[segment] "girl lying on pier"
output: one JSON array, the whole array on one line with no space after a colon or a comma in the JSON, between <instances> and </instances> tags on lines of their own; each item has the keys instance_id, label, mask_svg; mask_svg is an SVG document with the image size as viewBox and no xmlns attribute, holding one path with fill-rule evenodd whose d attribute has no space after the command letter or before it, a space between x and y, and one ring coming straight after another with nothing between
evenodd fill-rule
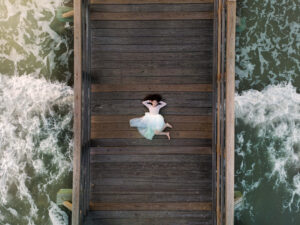
<instances>
[{"instance_id":1,"label":"girl lying on pier","mask_svg":"<svg viewBox=\"0 0 300 225\"><path fill-rule=\"evenodd\" d=\"M154 135L166 135L170 141L170 136L169 132L163 132L163 130L167 127L173 128L172 127L169 123L165 123L164 118L160 113L159 115L159 110L163 107L167 105L167 103L163 101L162 100L162 96L158 94L151 94L146 96L143 100L142 104L144 104L149 110L149 112L145 112L145 115L141 117L137 118L130 119L130 126L133 127L137 127L138 131L142 135L147 139L152 140Z\"/></svg>"}]
</instances>

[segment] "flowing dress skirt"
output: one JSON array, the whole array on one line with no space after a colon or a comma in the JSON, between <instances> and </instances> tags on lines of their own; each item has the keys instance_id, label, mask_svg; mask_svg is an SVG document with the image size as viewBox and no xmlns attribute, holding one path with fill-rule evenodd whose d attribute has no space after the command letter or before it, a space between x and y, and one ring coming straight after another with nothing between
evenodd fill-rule
<instances>
[{"instance_id":1,"label":"flowing dress skirt","mask_svg":"<svg viewBox=\"0 0 300 225\"><path fill-rule=\"evenodd\" d=\"M145 112L145 115L141 117L137 118L130 119L130 121L129 122L131 127L137 127L138 130L140 134L144 136L147 139L152 140L154 135L155 135L155 130L162 131L163 127L164 127L165 123L163 116L159 114L150 114L149 112Z\"/></svg>"}]
</instances>

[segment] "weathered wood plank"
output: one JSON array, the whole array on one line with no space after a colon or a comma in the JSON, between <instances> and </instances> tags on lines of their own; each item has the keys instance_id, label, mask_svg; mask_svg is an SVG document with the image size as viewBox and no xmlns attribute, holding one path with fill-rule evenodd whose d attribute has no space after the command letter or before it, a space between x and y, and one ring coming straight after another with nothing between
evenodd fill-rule
<instances>
[{"instance_id":1,"label":"weathered wood plank","mask_svg":"<svg viewBox=\"0 0 300 225\"><path fill-rule=\"evenodd\" d=\"M138 131L110 131L109 133L105 131L99 130L96 131L92 130L91 133L91 137L92 139L103 138L144 138L140 133L139 135ZM170 131L170 134L171 138L211 138L212 136L212 132L210 131ZM166 137L161 135L157 135L153 138L166 138Z\"/></svg>"},{"instance_id":2,"label":"weathered wood plank","mask_svg":"<svg viewBox=\"0 0 300 225\"><path fill-rule=\"evenodd\" d=\"M226 46L226 126L225 128L226 132L225 141L226 157L225 155L226 163L226 174L225 172L226 179L225 210L225 224L234 224L234 160L235 154L234 150L235 142L235 119L234 121L235 107L234 101L235 95L235 44L236 22L236 0L227 0L227 23Z\"/></svg>"},{"instance_id":3,"label":"weathered wood plank","mask_svg":"<svg viewBox=\"0 0 300 225\"><path fill-rule=\"evenodd\" d=\"M136 211L145 210L157 210L161 211L162 209L163 211L170 210L176 210L180 211L185 210L197 211L204 210L211 210L211 202L195 202L183 203L181 202L175 203L127 203L129 204L123 203L97 203L91 202L90 205L90 209L93 210L101 211L112 210L138 210Z\"/></svg>"},{"instance_id":4,"label":"weathered wood plank","mask_svg":"<svg viewBox=\"0 0 300 225\"><path fill-rule=\"evenodd\" d=\"M91 87L91 91L94 92L111 92L115 91L119 92L126 91L134 92L147 91L153 91L158 92L162 91L173 92L211 92L212 90L212 85L210 84L188 84L180 85L182 84L172 85L167 85L163 84L159 85L153 85L149 84L145 85L128 85L116 84L112 85L102 84L93 84Z\"/></svg>"},{"instance_id":5,"label":"weathered wood plank","mask_svg":"<svg viewBox=\"0 0 300 225\"><path fill-rule=\"evenodd\" d=\"M92 29L91 32L91 36L92 38L103 37L167 37L172 36L181 37L188 36L190 37L195 36L199 36L201 35L203 37L207 36L211 36L213 31L213 27L203 27L205 28L200 28L196 29L194 28L168 29L165 28L161 29L128 29L129 28L121 29Z\"/></svg>"},{"instance_id":6,"label":"weathered wood plank","mask_svg":"<svg viewBox=\"0 0 300 225\"><path fill-rule=\"evenodd\" d=\"M215 18L213 12L120 12L116 13L102 12L92 12L90 16L91 21L92 20L103 20L101 21L109 20L192 20L207 19L211 19Z\"/></svg>"},{"instance_id":7,"label":"weathered wood plank","mask_svg":"<svg viewBox=\"0 0 300 225\"><path fill-rule=\"evenodd\" d=\"M196 122L200 124L205 123L211 123L212 119L212 117L210 116L189 116L185 115L181 116L173 115L167 115L163 117L168 121L171 123L175 123L179 121L184 123L188 123L198 121ZM110 114L112 115L95 115L91 116L91 123L108 123L115 122L117 123L127 121L132 118L140 116L140 115L135 114L133 115L116 115Z\"/></svg>"},{"instance_id":8,"label":"weathered wood plank","mask_svg":"<svg viewBox=\"0 0 300 225\"><path fill-rule=\"evenodd\" d=\"M127 52L138 53L143 52L148 53L169 52L192 52L207 51L211 51L212 49L210 45L204 43L202 44L198 44L190 45L192 44L178 45L94 45L92 51L99 52L116 52L120 53Z\"/></svg>"},{"instance_id":9,"label":"weathered wood plank","mask_svg":"<svg viewBox=\"0 0 300 225\"><path fill-rule=\"evenodd\" d=\"M168 29L173 28L192 28L199 29L207 27L213 27L213 20L175 20L153 21L145 21L147 20L141 21L106 21L92 20L94 21L90 21L90 26L92 29L96 28L96 29L100 28L109 29L107 28L124 29L138 29L145 28L143 29L150 28L159 29L164 28Z\"/></svg>"},{"instance_id":10,"label":"weathered wood plank","mask_svg":"<svg viewBox=\"0 0 300 225\"><path fill-rule=\"evenodd\" d=\"M211 102L212 92L183 92L179 97L177 92L160 91L160 93L164 98L168 105L161 109L163 109L169 106L180 106L187 105L195 107L205 107L205 105L197 105L197 101L201 100L205 102ZM91 96L92 100L92 104L98 102L96 103L106 102L104 100L110 100L114 101L119 100L125 100L122 102L129 101L135 101L133 103L146 109L142 103L143 98L148 94L153 91L142 91L136 92L122 91L114 92L93 92ZM130 102L126 102L127 105Z\"/></svg>"},{"instance_id":11,"label":"weathered wood plank","mask_svg":"<svg viewBox=\"0 0 300 225\"><path fill-rule=\"evenodd\" d=\"M92 132L95 131L100 130L104 130L108 132L113 131L131 131L137 129L134 127L130 127L129 123L129 119L128 121L118 122L113 122L109 123L105 122L101 123L93 123L91 124L91 128ZM193 121L195 122L187 123L180 123L178 122L172 123L173 128L171 130L174 131L212 131L212 123L197 123L197 121ZM166 130L170 130L169 128L166 128ZM165 120L165 122L170 122L166 120Z\"/></svg>"},{"instance_id":12,"label":"weathered wood plank","mask_svg":"<svg viewBox=\"0 0 300 225\"><path fill-rule=\"evenodd\" d=\"M129 155L153 155L160 154L158 155L181 154L186 154L186 155L190 154L194 155L201 154L199 155L206 154L211 154L211 147L189 146L178 146L174 147L170 146L120 146L118 147L92 147L90 151L91 156L92 155L115 155L113 154L122 155L120 154Z\"/></svg>"},{"instance_id":13,"label":"weathered wood plank","mask_svg":"<svg viewBox=\"0 0 300 225\"><path fill-rule=\"evenodd\" d=\"M194 76L187 76L189 75L181 76L124 76L120 75L114 76L104 76L98 75L98 72L101 73L101 70L97 70L96 69L97 73L92 74L92 83L113 84L118 83L127 85L128 84L145 84L143 83L159 84L163 83L168 84L193 84L210 83L212 79L212 76L208 75Z\"/></svg>"},{"instance_id":14,"label":"weathered wood plank","mask_svg":"<svg viewBox=\"0 0 300 225\"><path fill-rule=\"evenodd\" d=\"M123 203L130 202L176 202L181 201L185 202L202 201L210 201L212 200L211 195L212 194L208 192L194 193L186 193L188 192L180 193L172 193L168 192L162 193L148 193L130 194L132 193L127 194L123 193L124 194L102 194L97 192L93 192L92 194L91 192L91 198L95 202L121 202L119 203L125 202Z\"/></svg>"},{"instance_id":15,"label":"weathered wood plank","mask_svg":"<svg viewBox=\"0 0 300 225\"><path fill-rule=\"evenodd\" d=\"M213 4L211 3L195 4L177 4L171 3L173 4L95 4L90 6L90 11L92 12L96 11L101 12L174 12L178 11L191 12L213 11Z\"/></svg>"},{"instance_id":16,"label":"weathered wood plank","mask_svg":"<svg viewBox=\"0 0 300 225\"><path fill-rule=\"evenodd\" d=\"M90 162L92 163L117 162L131 163L132 162L166 162L166 163L171 162L183 163L187 162L192 163L199 163L206 162L211 163L211 156L209 155L188 155L182 154L180 155L94 155Z\"/></svg>"},{"instance_id":17,"label":"weathered wood plank","mask_svg":"<svg viewBox=\"0 0 300 225\"><path fill-rule=\"evenodd\" d=\"M160 69L173 68L180 68L178 67L185 68L212 68L212 63L209 56L206 59L199 62L200 61L194 60L179 60L177 61L173 60L153 61L155 60L149 61L150 60L138 61L132 60L128 61L122 60L107 61L97 60L97 64L92 64L90 68L114 69L126 69L124 68L133 69L137 69L142 68L146 69L151 68L155 69L162 68Z\"/></svg>"},{"instance_id":18,"label":"weathered wood plank","mask_svg":"<svg viewBox=\"0 0 300 225\"><path fill-rule=\"evenodd\" d=\"M82 137L81 120L82 114L81 110L82 106L82 49L82 38L81 34L82 30L82 5L80 0L74 0L74 11L75 15L77 15L74 19L74 142L73 165L73 177L72 212L72 225L79 225L81 220L80 210L80 206L81 192L80 187L82 178L81 177L81 154L82 142L81 144Z\"/></svg>"},{"instance_id":19,"label":"weathered wood plank","mask_svg":"<svg viewBox=\"0 0 300 225\"><path fill-rule=\"evenodd\" d=\"M91 146L95 147L98 146L108 146L112 147L121 146L158 146L156 145L163 146L211 146L211 139L173 139L169 140L165 139L155 139L151 140L143 139L122 139L118 138L120 139L91 139Z\"/></svg>"},{"instance_id":20,"label":"weathered wood plank","mask_svg":"<svg viewBox=\"0 0 300 225\"><path fill-rule=\"evenodd\" d=\"M196 3L200 4L207 3L213 3L213 0L90 0L90 4L184 4L191 3L196 4Z\"/></svg>"},{"instance_id":21,"label":"weathered wood plank","mask_svg":"<svg viewBox=\"0 0 300 225\"><path fill-rule=\"evenodd\" d=\"M173 68L133 68L125 69L127 68L121 69L95 69L91 70L92 76L109 76L113 79L114 76L121 76L125 78L125 77L130 76L139 76L144 79L148 76L155 77L155 78L164 77L172 77L172 79L176 77L182 77L197 76L201 78L202 77L212 77L211 70L210 66L203 65L202 69L198 67L196 68L190 67L184 68L186 67L180 68L181 67ZM211 82L206 83L211 85Z\"/></svg>"},{"instance_id":22,"label":"weathered wood plank","mask_svg":"<svg viewBox=\"0 0 300 225\"><path fill-rule=\"evenodd\" d=\"M175 61L184 60L201 60L209 58L207 57L212 57L212 52L210 51L193 52L189 53L182 53L178 52L172 53L123 53L103 52L99 52L95 51L97 52L92 52L92 59L91 63L94 64L99 64L99 62L104 61L112 61L116 60L121 61L125 61L132 60L137 62L138 61L143 61L147 60L148 61L153 60L157 61L162 60L160 61L167 60L177 60Z\"/></svg>"},{"instance_id":23,"label":"weathered wood plank","mask_svg":"<svg viewBox=\"0 0 300 225\"><path fill-rule=\"evenodd\" d=\"M186 36L174 36L166 37L162 36L158 37L154 36L155 37L111 37L93 36L91 42L93 46L98 45L110 45L114 44L121 45L154 45L176 45L193 44L191 45L200 44L205 44L209 46L210 46L212 41L212 37L208 34L205 36L201 36L197 37L191 36L192 37Z\"/></svg>"}]
</instances>

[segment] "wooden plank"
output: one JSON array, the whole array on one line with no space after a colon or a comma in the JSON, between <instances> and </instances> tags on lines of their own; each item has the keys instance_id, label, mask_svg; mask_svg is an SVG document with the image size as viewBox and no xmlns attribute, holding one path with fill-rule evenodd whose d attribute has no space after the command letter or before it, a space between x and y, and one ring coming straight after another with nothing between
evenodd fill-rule
<instances>
[{"instance_id":1,"label":"wooden plank","mask_svg":"<svg viewBox=\"0 0 300 225\"><path fill-rule=\"evenodd\" d=\"M213 45L212 44L212 39L213 35L209 33L208 33L204 36L197 36L199 37L191 36L174 36L166 37L168 36L152 37L107 37L95 36L91 37L91 42L93 46L96 45L106 45L110 44L127 45L133 45L131 44L140 45L169 45L198 44L205 44L209 46Z\"/></svg>"},{"instance_id":2,"label":"wooden plank","mask_svg":"<svg viewBox=\"0 0 300 225\"><path fill-rule=\"evenodd\" d=\"M173 139L169 140L165 139L155 139L151 140L141 139L123 139L117 138L119 139L91 139L90 144L92 147L101 146L108 146L112 147L121 146L159 146L206 146L210 147L211 145L211 139Z\"/></svg>"},{"instance_id":3,"label":"wooden plank","mask_svg":"<svg viewBox=\"0 0 300 225\"><path fill-rule=\"evenodd\" d=\"M195 4L212 3L215 1L211 0L90 0L90 4L184 4L191 3Z\"/></svg>"},{"instance_id":4,"label":"wooden plank","mask_svg":"<svg viewBox=\"0 0 300 225\"><path fill-rule=\"evenodd\" d=\"M144 28L138 29L127 29L129 28L121 29L114 29L116 28L110 29L95 29L91 30L91 34L92 38L99 37L165 37L174 36L178 37L189 36L189 37L194 36L211 36L213 31L213 27L211 26L212 27L197 28L199 29L191 28L184 28L176 29L172 28L166 29L167 28L159 29L142 29Z\"/></svg>"},{"instance_id":5,"label":"wooden plank","mask_svg":"<svg viewBox=\"0 0 300 225\"><path fill-rule=\"evenodd\" d=\"M117 123L127 121L132 118L140 116L140 115L135 114L131 115L115 115L112 114L108 115L92 115L91 118L91 123L108 123L115 122ZM184 123L188 123L197 121L197 123L201 123L199 124L210 122L211 124L212 117L210 116L190 116L182 115L184 116L171 115L167 115L163 117L168 121L171 123L179 121Z\"/></svg>"},{"instance_id":6,"label":"wooden plank","mask_svg":"<svg viewBox=\"0 0 300 225\"><path fill-rule=\"evenodd\" d=\"M143 136L136 131L110 131L109 133L105 131L99 130L96 131L92 130L91 133L91 137L92 139L101 138L144 138ZM212 136L211 131L170 131L170 134L171 138L211 138ZM155 135L154 139L155 138L166 138L165 136L159 135Z\"/></svg>"},{"instance_id":7,"label":"wooden plank","mask_svg":"<svg viewBox=\"0 0 300 225\"><path fill-rule=\"evenodd\" d=\"M212 57L212 52L208 50L209 51L193 52L186 52L164 53L122 53L104 52L100 52L96 51L92 52L91 57L92 55L92 64L97 64L101 62L102 61L112 61L116 60L121 61L130 61L128 60L137 61L143 61L147 60L148 61L153 60L157 61L162 60L160 61L167 60L177 60L175 61L184 60L206 60L209 56L209 58Z\"/></svg>"},{"instance_id":8,"label":"wooden plank","mask_svg":"<svg viewBox=\"0 0 300 225\"><path fill-rule=\"evenodd\" d=\"M138 53L143 52L148 53L169 52L192 52L207 51L212 50L211 46L204 43L200 44L196 44L192 45L191 44L179 45L94 45L92 51L103 52L119 52L117 53L127 52Z\"/></svg>"},{"instance_id":9,"label":"wooden plank","mask_svg":"<svg viewBox=\"0 0 300 225\"><path fill-rule=\"evenodd\" d=\"M209 155L187 155L183 154L179 155L130 155L98 155L98 154L91 158L91 163L118 162L130 163L133 162L166 162L164 163L173 162L182 163L186 162L193 163L209 162L210 165L211 161L211 156Z\"/></svg>"},{"instance_id":10,"label":"wooden plank","mask_svg":"<svg viewBox=\"0 0 300 225\"><path fill-rule=\"evenodd\" d=\"M81 149L82 145L81 140L82 133L81 132L81 119L82 115L81 110L82 106L81 105L82 98L81 94L82 84L82 42L81 34L82 30L81 23L82 22L81 1L75 0L74 3L74 12L76 16L74 16L74 141L73 164L73 172L72 211L72 225L80 225L81 218L80 211L80 200L81 168Z\"/></svg>"},{"instance_id":11,"label":"wooden plank","mask_svg":"<svg viewBox=\"0 0 300 225\"><path fill-rule=\"evenodd\" d=\"M93 155L112 155L116 154L121 155L121 154L128 155L155 155L157 154L162 155L166 155L173 154L171 155L179 154L183 154L190 155L188 154L197 155L208 154L208 155L212 153L211 147L189 146L178 146L174 147L170 146L121 146L117 147L91 147L90 154Z\"/></svg>"},{"instance_id":12,"label":"wooden plank","mask_svg":"<svg viewBox=\"0 0 300 225\"><path fill-rule=\"evenodd\" d=\"M151 218L147 218L143 219L137 218L120 218L122 219L116 218L112 218L102 219L98 218L98 219L89 218L90 217L89 215L87 220L86 219L85 225L106 224L112 224L119 225L119 224L126 225L131 225L135 224L142 225L149 225L147 224L156 225L183 225L181 224L188 225L211 225L211 219L207 219L191 218L155 218L157 217Z\"/></svg>"},{"instance_id":13,"label":"wooden plank","mask_svg":"<svg viewBox=\"0 0 300 225\"><path fill-rule=\"evenodd\" d=\"M212 79L212 75L187 76L189 75L181 76L124 76L120 75L114 76L101 76L97 75L103 70L97 70L96 68L97 74L92 75L92 83L113 84L117 83L126 84L135 84L137 85L146 83L157 84L165 83L166 84L189 84L210 83Z\"/></svg>"},{"instance_id":14,"label":"wooden plank","mask_svg":"<svg viewBox=\"0 0 300 225\"><path fill-rule=\"evenodd\" d=\"M92 123L91 126L91 130L93 131L102 130L106 130L107 132L114 131L131 131L137 129L134 127L130 127L129 124L129 119L128 121L118 122L113 122L109 123L105 122L101 123ZM190 123L182 122L178 122L172 123L173 128L171 130L174 131L212 131L212 124L211 122L203 123L197 123L197 121L195 121ZM166 130L170 130L169 128L166 128Z\"/></svg>"},{"instance_id":15,"label":"wooden plank","mask_svg":"<svg viewBox=\"0 0 300 225\"><path fill-rule=\"evenodd\" d=\"M150 28L158 29L165 28L167 29L174 28L178 29L183 28L191 28L200 29L208 27L213 27L213 20L169 20L159 21L155 20L149 21L143 20L145 21L106 21L92 20L94 21L90 21L90 25L91 29L96 29L100 28L107 29L111 28L118 29L138 29L145 28L143 29Z\"/></svg>"},{"instance_id":16,"label":"wooden plank","mask_svg":"<svg viewBox=\"0 0 300 225\"><path fill-rule=\"evenodd\" d=\"M213 12L121 12L117 13L101 12L92 12L90 16L91 21L92 20L103 20L101 21L108 20L192 20L207 19L211 19L215 18Z\"/></svg>"},{"instance_id":17,"label":"wooden plank","mask_svg":"<svg viewBox=\"0 0 300 225\"><path fill-rule=\"evenodd\" d=\"M136 69L143 68L147 69L150 68L157 69L162 68L160 69L173 68L180 68L178 67L185 68L190 67L197 68L211 68L212 66L212 62L209 56L208 58L207 56L206 60L199 61L195 60L183 60L185 61L179 60L177 61L173 60L153 61L155 60L149 61L150 60L140 61L131 60L129 61L121 60L107 61L97 60L97 64L93 64L92 63L91 68L96 69L94 68L111 69L127 69L125 68L132 69Z\"/></svg>"},{"instance_id":18,"label":"wooden plank","mask_svg":"<svg viewBox=\"0 0 300 225\"><path fill-rule=\"evenodd\" d=\"M137 92L144 91L153 91L158 92L162 91L175 92L211 92L212 90L212 85L210 84L189 84L179 85L181 84L173 85L153 85L149 84L145 85L131 85L115 84L111 85L103 84L93 84L91 88L92 93L93 92L111 92L116 91L120 92L125 91Z\"/></svg>"},{"instance_id":19,"label":"wooden plank","mask_svg":"<svg viewBox=\"0 0 300 225\"><path fill-rule=\"evenodd\" d=\"M110 112L115 112L113 113L118 115L127 114L133 114L140 113L142 116L145 112L143 108L138 109L130 107L122 108L122 110L120 110L123 105L119 106L115 105L111 106L107 105L93 105L91 108L91 114L94 115L108 115L112 113ZM210 107L199 107L195 108L189 107L185 108L181 107L168 107L167 111L164 109L160 109L164 116L165 115L211 115L212 113L212 108Z\"/></svg>"},{"instance_id":20,"label":"wooden plank","mask_svg":"<svg viewBox=\"0 0 300 225\"><path fill-rule=\"evenodd\" d=\"M157 210L161 211L172 210L180 211L185 210L197 211L204 210L211 210L211 202L192 202L186 203L182 202L174 203L125 203L97 203L91 202L90 204L90 208L92 211L96 210L96 211L117 210L134 210L138 211L143 210Z\"/></svg>"},{"instance_id":21,"label":"wooden plank","mask_svg":"<svg viewBox=\"0 0 300 225\"><path fill-rule=\"evenodd\" d=\"M148 76L155 77L155 78L167 76L165 77L172 77L173 80L176 77L182 77L195 76L202 77L206 76L208 77L212 77L211 70L211 68L204 65L203 66L202 68L197 67L197 68L190 67L188 68L183 67L171 68L131 68L117 69L119 68L113 69L95 69L91 70L92 76L110 76L113 80L113 77L121 76L125 78L125 77L130 76L139 76L143 79L144 79ZM206 83L211 85L211 82Z\"/></svg>"},{"instance_id":22,"label":"wooden plank","mask_svg":"<svg viewBox=\"0 0 300 225\"><path fill-rule=\"evenodd\" d=\"M177 92L174 91L170 92L163 90L165 91L160 91L160 93L168 104L163 109L169 106L173 106L188 105L195 107L206 107L203 105L197 105L198 101L211 102L212 98L212 93L208 91L209 92L198 92L200 91L192 92L183 92L179 97ZM110 100L115 101L119 100L130 101L136 101L133 103L137 103L137 105L144 107L142 103L144 97L153 91L138 91L140 92L132 91L134 92L126 91L115 91L113 92L93 92L91 96L92 100L92 103L96 103L106 102L103 100ZM125 102L128 103L130 102Z\"/></svg>"},{"instance_id":23,"label":"wooden plank","mask_svg":"<svg viewBox=\"0 0 300 225\"><path fill-rule=\"evenodd\" d=\"M113 193L115 194L102 194L97 192L93 192L92 194L91 192L91 198L95 202L118 202L122 203L131 202L175 202L182 201L186 202L201 201L211 201L211 193L207 192L203 192L195 194L191 193L183 192L185 193L172 193L168 192L162 193L144 193L134 194L128 193L129 194L124 193L120 194Z\"/></svg>"},{"instance_id":24,"label":"wooden plank","mask_svg":"<svg viewBox=\"0 0 300 225\"><path fill-rule=\"evenodd\" d=\"M226 129L225 143L226 153L226 188L225 205L226 209L225 216L225 223L229 225L234 223L234 155L234 151L235 125L234 109L235 109L234 103L235 89L235 44L236 22L236 0L227 0L227 24L226 47Z\"/></svg>"},{"instance_id":25,"label":"wooden plank","mask_svg":"<svg viewBox=\"0 0 300 225\"><path fill-rule=\"evenodd\" d=\"M95 4L90 6L90 11L92 12L96 11L103 12L168 12L181 11L190 12L213 11L213 4L211 3L205 3L201 4L99 4Z\"/></svg>"}]
</instances>

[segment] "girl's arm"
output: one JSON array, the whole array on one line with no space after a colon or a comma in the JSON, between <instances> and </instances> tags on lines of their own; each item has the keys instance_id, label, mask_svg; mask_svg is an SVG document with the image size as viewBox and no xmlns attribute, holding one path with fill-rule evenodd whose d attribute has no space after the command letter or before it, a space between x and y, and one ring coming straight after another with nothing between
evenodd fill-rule
<instances>
[{"instance_id":1,"label":"girl's arm","mask_svg":"<svg viewBox=\"0 0 300 225\"><path fill-rule=\"evenodd\" d=\"M161 103L157 106L160 108L161 108L167 105L167 103L163 101L158 102Z\"/></svg>"},{"instance_id":2,"label":"girl's arm","mask_svg":"<svg viewBox=\"0 0 300 225\"><path fill-rule=\"evenodd\" d=\"M143 104L148 108L151 106L147 103L151 103L151 101L150 100L146 100L141 103Z\"/></svg>"}]
</instances>

